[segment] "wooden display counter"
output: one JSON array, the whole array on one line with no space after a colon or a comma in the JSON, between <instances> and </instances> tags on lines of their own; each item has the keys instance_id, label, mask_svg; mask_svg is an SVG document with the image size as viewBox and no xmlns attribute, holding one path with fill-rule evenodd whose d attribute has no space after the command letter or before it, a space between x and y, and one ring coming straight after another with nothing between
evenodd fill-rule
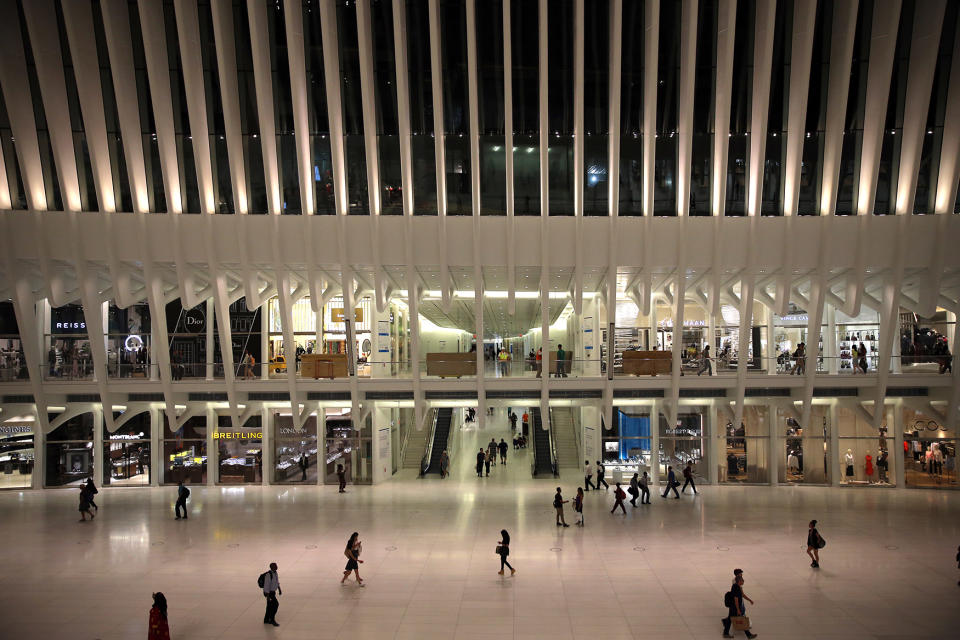
<instances>
[{"instance_id":1,"label":"wooden display counter","mask_svg":"<svg viewBox=\"0 0 960 640\"><path fill-rule=\"evenodd\" d=\"M301 354L300 376L304 378L312 378L316 379L321 378L344 378L348 376L347 361L346 354Z\"/></svg>"},{"instance_id":2,"label":"wooden display counter","mask_svg":"<svg viewBox=\"0 0 960 640\"><path fill-rule=\"evenodd\" d=\"M668 351L623 351L622 356L622 372L627 375L647 375L670 374L672 369L672 352Z\"/></svg>"},{"instance_id":3,"label":"wooden display counter","mask_svg":"<svg viewBox=\"0 0 960 640\"><path fill-rule=\"evenodd\" d=\"M427 372L428 376L450 377L477 376L477 352L456 352L454 353L428 353L426 358Z\"/></svg>"}]
</instances>

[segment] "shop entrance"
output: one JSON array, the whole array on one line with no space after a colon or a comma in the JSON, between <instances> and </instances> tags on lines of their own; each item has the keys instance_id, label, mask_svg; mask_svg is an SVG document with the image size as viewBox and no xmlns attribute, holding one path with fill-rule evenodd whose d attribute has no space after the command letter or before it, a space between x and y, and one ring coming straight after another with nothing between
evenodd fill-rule
<instances>
[{"instance_id":1,"label":"shop entrance","mask_svg":"<svg viewBox=\"0 0 960 640\"><path fill-rule=\"evenodd\" d=\"M914 488L960 488L956 460L956 441L951 439L929 438L919 438L905 441L905 454L904 473L906 486Z\"/></svg>"}]
</instances>

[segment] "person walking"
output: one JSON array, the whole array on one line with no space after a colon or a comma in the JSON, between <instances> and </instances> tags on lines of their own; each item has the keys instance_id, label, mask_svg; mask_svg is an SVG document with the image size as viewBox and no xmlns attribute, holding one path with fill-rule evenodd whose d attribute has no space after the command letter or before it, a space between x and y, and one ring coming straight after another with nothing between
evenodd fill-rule
<instances>
[{"instance_id":1,"label":"person walking","mask_svg":"<svg viewBox=\"0 0 960 640\"><path fill-rule=\"evenodd\" d=\"M535 356L536 370L536 377L540 378L542 374L542 346L537 351Z\"/></svg>"},{"instance_id":2,"label":"person walking","mask_svg":"<svg viewBox=\"0 0 960 640\"><path fill-rule=\"evenodd\" d=\"M615 491L614 495L615 501L613 508L610 513L613 514L618 506L622 510L624 515L626 515L625 507L623 501L626 497L626 493L622 489L620 483L616 483Z\"/></svg>"},{"instance_id":3,"label":"person walking","mask_svg":"<svg viewBox=\"0 0 960 640\"><path fill-rule=\"evenodd\" d=\"M495 463L495 460L497 449L496 443L492 443L494 444L489 445L485 453L484 460L484 464L486 473L486 477L489 477L491 464L492 462Z\"/></svg>"},{"instance_id":4,"label":"person walking","mask_svg":"<svg viewBox=\"0 0 960 640\"><path fill-rule=\"evenodd\" d=\"M584 490L589 491L592 487L595 491L597 487L593 485L593 468L589 461L590 460L585 460L585 464L584 471L585 475Z\"/></svg>"},{"instance_id":5,"label":"person walking","mask_svg":"<svg viewBox=\"0 0 960 640\"><path fill-rule=\"evenodd\" d=\"M187 505L187 500L190 495L190 490L184 485L182 480L178 482L177 499L175 503L176 520L188 518ZM181 508L184 514L181 517Z\"/></svg>"},{"instance_id":6,"label":"person walking","mask_svg":"<svg viewBox=\"0 0 960 640\"><path fill-rule=\"evenodd\" d=\"M811 568L819 568L819 550L825 546L825 542L816 528L817 520L810 520L807 541L807 547L806 551L811 560Z\"/></svg>"},{"instance_id":7,"label":"person walking","mask_svg":"<svg viewBox=\"0 0 960 640\"><path fill-rule=\"evenodd\" d=\"M791 374L801 375L805 375L806 353L805 343L800 342L797 347L793 355L796 361L795 366Z\"/></svg>"},{"instance_id":8,"label":"person walking","mask_svg":"<svg viewBox=\"0 0 960 640\"><path fill-rule=\"evenodd\" d=\"M697 373L699 377L702 373L706 372L708 376L712 376L712 366L710 358L710 346L706 345L703 349L700 366Z\"/></svg>"},{"instance_id":9,"label":"person walking","mask_svg":"<svg viewBox=\"0 0 960 640\"><path fill-rule=\"evenodd\" d=\"M500 462L503 466L506 464L508 445L502 437L498 446L500 455ZM517 416L514 413L513 416Z\"/></svg>"},{"instance_id":10,"label":"person walking","mask_svg":"<svg viewBox=\"0 0 960 640\"><path fill-rule=\"evenodd\" d=\"M662 495L662 498L667 498L670 490L672 489L675 495L675 499L679 499L679 495L677 492L676 487L678 484L676 481L676 477L674 472L672 466L668 466L668 475L666 487Z\"/></svg>"},{"instance_id":11,"label":"person walking","mask_svg":"<svg viewBox=\"0 0 960 640\"><path fill-rule=\"evenodd\" d=\"M87 489L88 493L88 500L90 504L97 513L98 511L98 507L94 500L94 496L99 492L95 485L92 477L88 477L85 485Z\"/></svg>"},{"instance_id":12,"label":"person walking","mask_svg":"<svg viewBox=\"0 0 960 640\"><path fill-rule=\"evenodd\" d=\"M746 599L753 604L753 602L743 591L742 586L744 582L742 572L735 574L735 578L730 590L725 594L724 601L728 609L728 615L721 620L723 627L723 638L731 638L735 637L731 633L732 617L745 616L745 608L742 601ZM748 639L756 637L757 636L748 629L743 631Z\"/></svg>"},{"instance_id":13,"label":"person walking","mask_svg":"<svg viewBox=\"0 0 960 640\"><path fill-rule=\"evenodd\" d=\"M276 563L270 563L268 571L261 575L258 581L258 585L262 587L263 594L266 599L266 608L263 623L278 626L275 617L279 607L278 596L282 595L277 571L278 567Z\"/></svg>"},{"instance_id":14,"label":"person walking","mask_svg":"<svg viewBox=\"0 0 960 640\"><path fill-rule=\"evenodd\" d=\"M509 553L510 536L504 528L501 532L501 539L498 543L496 549L497 554L500 556L501 568L497 575L504 575L504 567L509 568L512 576L517 572L507 560Z\"/></svg>"},{"instance_id":15,"label":"person walking","mask_svg":"<svg viewBox=\"0 0 960 640\"><path fill-rule=\"evenodd\" d=\"M477 476L482 478L485 459L485 451L481 448L478 453L476 459L476 468Z\"/></svg>"},{"instance_id":16,"label":"person walking","mask_svg":"<svg viewBox=\"0 0 960 640\"><path fill-rule=\"evenodd\" d=\"M344 554L348 559L340 584L344 584L352 571L355 575L359 587L365 586L359 574L358 564L365 561L358 559L362 549L362 545L360 541L358 532L353 532L348 541L345 549Z\"/></svg>"},{"instance_id":17,"label":"person walking","mask_svg":"<svg viewBox=\"0 0 960 640\"><path fill-rule=\"evenodd\" d=\"M153 603L149 613L149 619L148 640L170 640L169 628L167 618L167 604L165 596L162 592L152 593Z\"/></svg>"},{"instance_id":18,"label":"person walking","mask_svg":"<svg viewBox=\"0 0 960 640\"><path fill-rule=\"evenodd\" d=\"M583 512L583 507L584 491L582 487L577 487L577 494L574 499L574 507L576 520L574 523L582 527L584 523Z\"/></svg>"},{"instance_id":19,"label":"person walking","mask_svg":"<svg viewBox=\"0 0 960 640\"><path fill-rule=\"evenodd\" d=\"M511 412L509 418L511 429L514 433L516 431L518 419L518 415L514 412Z\"/></svg>"},{"instance_id":20,"label":"person walking","mask_svg":"<svg viewBox=\"0 0 960 640\"><path fill-rule=\"evenodd\" d=\"M338 464L336 471L338 477L339 487L338 493L345 493L346 481L346 476L345 469L343 464Z\"/></svg>"},{"instance_id":21,"label":"person walking","mask_svg":"<svg viewBox=\"0 0 960 640\"><path fill-rule=\"evenodd\" d=\"M525 435L529 432L529 416L527 412L524 412L521 422L522 422L522 434Z\"/></svg>"},{"instance_id":22,"label":"person walking","mask_svg":"<svg viewBox=\"0 0 960 640\"><path fill-rule=\"evenodd\" d=\"M565 360L566 354L561 345L558 344L557 353L556 377L567 377L565 366Z\"/></svg>"},{"instance_id":23,"label":"person walking","mask_svg":"<svg viewBox=\"0 0 960 640\"><path fill-rule=\"evenodd\" d=\"M440 460L440 468L441 478L444 480L449 473L449 465L450 463L449 456L446 450L443 450Z\"/></svg>"},{"instance_id":24,"label":"person walking","mask_svg":"<svg viewBox=\"0 0 960 640\"><path fill-rule=\"evenodd\" d=\"M641 498L641 504L650 504L649 478L647 473L645 470L639 480L640 489L642 493Z\"/></svg>"},{"instance_id":25,"label":"person walking","mask_svg":"<svg viewBox=\"0 0 960 640\"><path fill-rule=\"evenodd\" d=\"M553 505L556 510L556 522L557 526L568 527L569 525L565 522L563 504L569 501L563 500L561 493L561 487L556 487L556 494L554 498Z\"/></svg>"},{"instance_id":26,"label":"person walking","mask_svg":"<svg viewBox=\"0 0 960 640\"><path fill-rule=\"evenodd\" d=\"M604 478L605 470L604 466L600 460L596 460L597 468L596 474L597 480L596 484L596 488L598 491L602 483L606 490L610 489L607 483Z\"/></svg>"},{"instance_id":27,"label":"person walking","mask_svg":"<svg viewBox=\"0 0 960 640\"><path fill-rule=\"evenodd\" d=\"M487 457L491 462L492 466L496 466L499 447L497 442L492 437L491 440L487 447Z\"/></svg>"},{"instance_id":28,"label":"person walking","mask_svg":"<svg viewBox=\"0 0 960 640\"><path fill-rule=\"evenodd\" d=\"M307 480L307 472L309 465L309 461L307 453L303 453L300 457L299 464L301 471L301 481L303 482Z\"/></svg>"},{"instance_id":29,"label":"person walking","mask_svg":"<svg viewBox=\"0 0 960 640\"><path fill-rule=\"evenodd\" d=\"M633 508L637 507L636 499L640 496L639 485L638 473L634 473L630 481L630 485L629 492L632 497L630 501Z\"/></svg>"},{"instance_id":30,"label":"person walking","mask_svg":"<svg viewBox=\"0 0 960 640\"><path fill-rule=\"evenodd\" d=\"M686 466L683 471L683 476L685 480L680 492L684 493L688 485L692 488L693 492L695 495L698 493L695 485L693 472L692 465L692 461L688 461Z\"/></svg>"},{"instance_id":31,"label":"person walking","mask_svg":"<svg viewBox=\"0 0 960 640\"><path fill-rule=\"evenodd\" d=\"M91 495L87 486L83 485L80 489L79 502L79 511L81 515L81 522L86 521L86 515L90 514L90 520L94 519L94 514L90 511Z\"/></svg>"}]
</instances>

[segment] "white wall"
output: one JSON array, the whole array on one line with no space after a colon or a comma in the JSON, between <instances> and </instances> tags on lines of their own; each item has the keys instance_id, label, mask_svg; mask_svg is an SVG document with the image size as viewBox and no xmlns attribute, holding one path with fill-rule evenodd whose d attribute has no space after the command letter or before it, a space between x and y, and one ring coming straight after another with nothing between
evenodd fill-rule
<instances>
[{"instance_id":1,"label":"white wall","mask_svg":"<svg viewBox=\"0 0 960 640\"><path fill-rule=\"evenodd\" d=\"M469 351L472 341L472 334L456 329L442 328L427 322L421 322L420 347L422 353L451 352L464 352ZM441 341L446 341L441 349Z\"/></svg>"}]
</instances>

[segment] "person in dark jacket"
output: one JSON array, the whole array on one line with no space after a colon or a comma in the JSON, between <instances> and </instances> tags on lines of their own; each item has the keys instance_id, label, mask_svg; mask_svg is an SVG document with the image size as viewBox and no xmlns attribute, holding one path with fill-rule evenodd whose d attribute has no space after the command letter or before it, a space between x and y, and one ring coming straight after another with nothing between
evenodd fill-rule
<instances>
[{"instance_id":1,"label":"person in dark jacket","mask_svg":"<svg viewBox=\"0 0 960 640\"><path fill-rule=\"evenodd\" d=\"M508 446L503 437L498 445L501 462L502 465L505 465L507 456ZM512 414L512 416L516 417L516 414Z\"/></svg>"},{"instance_id":2,"label":"person in dark jacket","mask_svg":"<svg viewBox=\"0 0 960 640\"><path fill-rule=\"evenodd\" d=\"M85 485L88 491L88 499L91 506L98 512L98 507L94 500L94 496L99 492L95 485L93 481L92 477L88 477Z\"/></svg>"},{"instance_id":3,"label":"person in dark jacket","mask_svg":"<svg viewBox=\"0 0 960 640\"><path fill-rule=\"evenodd\" d=\"M684 493L688 485L691 487L695 495L698 493L695 484L693 474L692 466L692 462L689 461L683 471L683 475L685 479L683 486L680 492Z\"/></svg>"},{"instance_id":4,"label":"person in dark jacket","mask_svg":"<svg viewBox=\"0 0 960 640\"><path fill-rule=\"evenodd\" d=\"M167 617L167 603L163 593L159 592L153 594L153 605L150 611L149 619L148 640L170 640L169 628Z\"/></svg>"},{"instance_id":5,"label":"person in dark jacket","mask_svg":"<svg viewBox=\"0 0 960 640\"><path fill-rule=\"evenodd\" d=\"M346 476L345 469L343 464L338 464L336 472L337 472L339 487L338 493L345 493L346 481Z\"/></svg>"},{"instance_id":6,"label":"person in dark jacket","mask_svg":"<svg viewBox=\"0 0 960 640\"><path fill-rule=\"evenodd\" d=\"M481 448L478 453L476 459L476 468L477 476L483 478L483 472L486 455L483 449Z\"/></svg>"},{"instance_id":7,"label":"person in dark jacket","mask_svg":"<svg viewBox=\"0 0 960 640\"><path fill-rule=\"evenodd\" d=\"M517 572L506 559L509 555L510 536L505 529L501 531L501 539L498 543L497 552L500 557L501 564L501 568L497 575L504 575L504 567L509 568L512 576Z\"/></svg>"},{"instance_id":8,"label":"person in dark jacket","mask_svg":"<svg viewBox=\"0 0 960 640\"><path fill-rule=\"evenodd\" d=\"M753 601L747 597L742 588L744 581L741 572L737 573L730 591L732 598L728 607L728 614L726 618L722 619L723 629L723 638L730 638L734 637L730 632L732 622L731 618L735 616L745 616L744 598L748 600L753 604ZM744 630L748 639L756 637L750 630Z\"/></svg>"},{"instance_id":9,"label":"person in dark jacket","mask_svg":"<svg viewBox=\"0 0 960 640\"><path fill-rule=\"evenodd\" d=\"M187 510L186 502L190 494L189 488L185 487L181 480L178 484L178 493L175 505L176 519L188 519ZM181 509L183 510L183 516L180 515Z\"/></svg>"},{"instance_id":10,"label":"person in dark jacket","mask_svg":"<svg viewBox=\"0 0 960 640\"><path fill-rule=\"evenodd\" d=\"M81 516L81 521L86 521L86 515L89 514L92 520L95 516L90 510L91 495L87 486L83 485L80 489L79 504L79 509Z\"/></svg>"},{"instance_id":11,"label":"person in dark jacket","mask_svg":"<svg viewBox=\"0 0 960 640\"><path fill-rule=\"evenodd\" d=\"M605 470L604 466L599 459L596 464L597 464L597 477L596 488L598 491L602 483L607 491L610 487L605 480L604 477Z\"/></svg>"},{"instance_id":12,"label":"person in dark jacket","mask_svg":"<svg viewBox=\"0 0 960 640\"><path fill-rule=\"evenodd\" d=\"M666 487L662 495L662 498L667 498L670 490L673 490L676 499L679 499L679 494L676 489L677 483L675 474L672 468L672 466L668 466L668 475Z\"/></svg>"},{"instance_id":13,"label":"person in dark jacket","mask_svg":"<svg viewBox=\"0 0 960 640\"><path fill-rule=\"evenodd\" d=\"M823 543L821 536L816 528L817 520L811 520L809 524L807 543L807 555L812 559L811 566L813 568L819 568L819 549L822 547Z\"/></svg>"}]
</instances>

